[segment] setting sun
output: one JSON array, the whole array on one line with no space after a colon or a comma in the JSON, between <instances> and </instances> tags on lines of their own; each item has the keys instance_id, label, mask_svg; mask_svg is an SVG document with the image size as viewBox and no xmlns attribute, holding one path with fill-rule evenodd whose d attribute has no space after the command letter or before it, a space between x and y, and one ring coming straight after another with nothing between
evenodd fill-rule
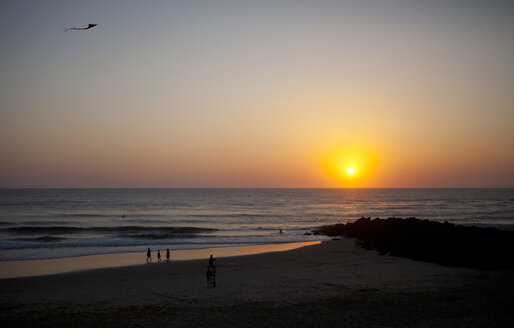
<instances>
[{"instance_id":1,"label":"setting sun","mask_svg":"<svg viewBox=\"0 0 514 328\"><path fill-rule=\"evenodd\" d=\"M377 169L379 161L377 155L366 147L358 146L343 146L333 150L324 157L322 165L325 173L338 183L347 187L352 187L361 186L373 176Z\"/></svg>"}]
</instances>

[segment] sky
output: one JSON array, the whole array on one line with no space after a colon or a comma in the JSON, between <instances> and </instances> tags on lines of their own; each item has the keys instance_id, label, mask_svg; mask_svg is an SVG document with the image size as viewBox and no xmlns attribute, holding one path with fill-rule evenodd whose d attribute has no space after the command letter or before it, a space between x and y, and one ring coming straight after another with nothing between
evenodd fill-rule
<instances>
[{"instance_id":1,"label":"sky","mask_svg":"<svg viewBox=\"0 0 514 328\"><path fill-rule=\"evenodd\" d=\"M514 1L437 0L431 1L240 1L73 1L2 1L0 7L0 187L290 187L307 188L332 187L395 188L423 187L514 187ZM91 23L99 24L91 30L62 32L67 27L84 27Z\"/></svg>"}]
</instances>

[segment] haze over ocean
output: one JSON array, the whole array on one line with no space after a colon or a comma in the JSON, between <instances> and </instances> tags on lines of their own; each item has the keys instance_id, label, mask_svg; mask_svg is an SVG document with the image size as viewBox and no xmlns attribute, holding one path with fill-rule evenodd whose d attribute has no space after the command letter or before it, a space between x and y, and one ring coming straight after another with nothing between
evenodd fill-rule
<instances>
[{"instance_id":1,"label":"haze over ocean","mask_svg":"<svg viewBox=\"0 0 514 328\"><path fill-rule=\"evenodd\" d=\"M0 260L56 258L83 255L139 251L143 252L147 247L173 250L323 240L327 237L304 234L323 225L353 221L362 216L381 217L413 217L469 225L485 225L498 226L514 224L514 189L1 189L0 194ZM283 228L283 235L277 232Z\"/></svg>"}]
</instances>

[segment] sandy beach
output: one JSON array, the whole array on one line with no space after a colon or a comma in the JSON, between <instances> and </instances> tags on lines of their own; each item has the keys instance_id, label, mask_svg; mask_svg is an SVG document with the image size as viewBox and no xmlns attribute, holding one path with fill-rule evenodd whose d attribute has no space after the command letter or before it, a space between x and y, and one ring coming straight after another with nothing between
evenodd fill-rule
<instances>
[{"instance_id":1,"label":"sandy beach","mask_svg":"<svg viewBox=\"0 0 514 328\"><path fill-rule=\"evenodd\" d=\"M251 327L283 326L288 327L341 326L346 327L511 327L514 319L511 311L514 304L514 273L507 271L481 271L463 268L449 267L402 258L378 255L376 251L367 251L355 246L354 240L342 239L288 251L222 258L217 259L217 288L207 288L205 276L208 259L186 261L166 262L82 271L44 276L0 280L2 322L8 326L96 326Z\"/></svg>"},{"instance_id":2,"label":"sandy beach","mask_svg":"<svg viewBox=\"0 0 514 328\"><path fill-rule=\"evenodd\" d=\"M0 279L5 278L12 278L47 275L76 271L137 265L145 263L146 255L146 251L141 252L115 253L51 259L7 261L0 261ZM319 244L319 241L305 242L273 244L225 247L179 250L172 249L170 258L172 262L179 261L201 259L207 258L212 254L216 254L217 257L231 257L289 250L310 245ZM152 262L158 262L157 255L157 250L153 248L152 258ZM161 249L161 254L162 262L165 262L166 250Z\"/></svg>"}]
</instances>

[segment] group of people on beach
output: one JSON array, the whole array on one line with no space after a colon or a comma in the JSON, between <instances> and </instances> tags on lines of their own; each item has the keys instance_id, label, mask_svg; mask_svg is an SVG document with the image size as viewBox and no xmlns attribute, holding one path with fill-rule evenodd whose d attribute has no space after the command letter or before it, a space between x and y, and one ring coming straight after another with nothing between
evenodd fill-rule
<instances>
[{"instance_id":1,"label":"group of people on beach","mask_svg":"<svg viewBox=\"0 0 514 328\"><path fill-rule=\"evenodd\" d=\"M147 263L151 263L152 261L152 257L150 248L148 248L147 253L146 261ZM170 252L169 248L167 248L166 255L166 261L170 261ZM158 262L161 262L161 257L160 250L158 250L157 253L157 258Z\"/></svg>"},{"instance_id":2,"label":"group of people on beach","mask_svg":"<svg viewBox=\"0 0 514 328\"><path fill-rule=\"evenodd\" d=\"M213 288L217 287L216 286L216 266L214 265L215 259L214 260L212 253L210 256L206 274L207 286ZM151 250L149 247L147 250L147 255L146 260L147 264L152 262L152 257ZM170 261L170 252L169 248L167 248L166 253L166 261ZM157 250L157 258L158 262L161 262L161 257L160 250Z\"/></svg>"}]
</instances>

